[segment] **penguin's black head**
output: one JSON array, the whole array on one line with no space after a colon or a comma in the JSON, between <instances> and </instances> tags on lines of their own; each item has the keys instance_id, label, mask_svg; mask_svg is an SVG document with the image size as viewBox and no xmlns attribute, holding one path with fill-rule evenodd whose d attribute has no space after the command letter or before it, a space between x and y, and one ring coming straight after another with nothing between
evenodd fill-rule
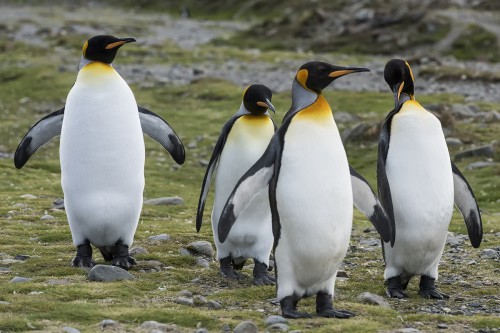
<instances>
[{"instance_id":1,"label":"penguin's black head","mask_svg":"<svg viewBox=\"0 0 500 333\"><path fill-rule=\"evenodd\" d=\"M89 39L84 45L82 51L84 57L89 60L94 61L105 62L103 63L111 64L113 61L119 48L126 43L135 42L135 38L117 38L113 36L107 35L99 35Z\"/></svg>"},{"instance_id":2,"label":"penguin's black head","mask_svg":"<svg viewBox=\"0 0 500 333\"><path fill-rule=\"evenodd\" d=\"M243 104L247 110L254 114L263 114L269 109L275 113L275 109L271 101L272 97L272 93L270 89L264 85L258 84L253 84L246 89L243 96Z\"/></svg>"},{"instance_id":3,"label":"penguin's black head","mask_svg":"<svg viewBox=\"0 0 500 333\"><path fill-rule=\"evenodd\" d=\"M356 72L364 72L370 69L353 67L342 67L325 63L326 62L313 61L302 65L296 75L296 80L305 88L320 94L323 89L336 79L344 75Z\"/></svg>"},{"instance_id":4,"label":"penguin's black head","mask_svg":"<svg viewBox=\"0 0 500 333\"><path fill-rule=\"evenodd\" d=\"M397 110L404 101L401 97L402 93L406 94L410 99L414 100L414 78L413 73L410 66L406 61L399 59L392 59L385 65L384 74L384 78L394 95L395 107Z\"/></svg>"}]
</instances>

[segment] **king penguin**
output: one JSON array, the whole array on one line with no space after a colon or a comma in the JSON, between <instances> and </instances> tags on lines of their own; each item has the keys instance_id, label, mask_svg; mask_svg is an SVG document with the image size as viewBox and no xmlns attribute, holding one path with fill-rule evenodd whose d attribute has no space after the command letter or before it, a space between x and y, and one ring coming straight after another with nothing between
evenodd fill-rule
<instances>
[{"instance_id":1,"label":"king penguin","mask_svg":"<svg viewBox=\"0 0 500 333\"><path fill-rule=\"evenodd\" d=\"M260 192L252 199L247 208L239 217L235 226L224 243L219 242L217 231L221 212L231 192L239 179L262 155L275 131L276 127L267 109L276 112L271 102L272 92L267 86L255 84L248 87L243 94L243 100L239 109L224 125L219 136L208 165L203 182L198 206L196 223L197 231L201 228L204 207L213 173L216 169L214 206L212 212L212 224L214 240L217 250L217 257L220 263L221 274L225 277L238 280L241 276L234 268L240 269L247 258L254 258L253 283L257 285L276 283L274 277L268 275L269 259L273 243L271 213L269 206L268 192L264 190Z\"/></svg>"},{"instance_id":2,"label":"king penguin","mask_svg":"<svg viewBox=\"0 0 500 333\"><path fill-rule=\"evenodd\" d=\"M15 167L21 168L37 149L60 134L61 183L64 194L66 212L74 244L77 248L76 256L72 261L73 267L91 267L95 265L92 255L91 243L98 248L105 259L114 265L127 269L136 263L128 253L133 240L143 202L145 152L143 132L162 144L170 153L177 163L182 164L185 158L184 148L179 138L167 122L149 110L137 105L134 95L127 84L111 65L120 47L136 40L132 38L118 38L107 35L100 35L89 39L84 45L77 80L67 96L65 107L43 118L32 127L20 142L14 157Z\"/></svg>"},{"instance_id":3,"label":"king penguin","mask_svg":"<svg viewBox=\"0 0 500 333\"><path fill-rule=\"evenodd\" d=\"M404 291L413 276L421 275L419 293L422 297L442 299L449 296L436 289L435 282L438 277L438 267L445 244L448 228L452 215L454 201L463 215L473 247L479 247L482 239L482 225L480 212L474 195L470 186L460 171L450 159L448 150L440 122L436 117L421 106L415 99L413 73L408 62L400 59L392 59L385 65L384 77L394 96L395 107L385 119L379 137L377 179L380 199L387 213L396 226L396 236L394 246L383 243L383 250L386 268L384 275L387 285L387 293L389 297L400 298L409 297Z\"/></svg>"},{"instance_id":4,"label":"king penguin","mask_svg":"<svg viewBox=\"0 0 500 333\"><path fill-rule=\"evenodd\" d=\"M295 77L292 88L292 105L261 158L243 175L232 192L223 210L218 227L219 240L224 242L237 218L247 208L248 200L268 186L274 239L274 251L277 279L277 298L280 303L283 316L290 318L310 318L310 314L297 311L297 303L302 298L315 295L317 316L347 318L355 315L348 311L334 309L332 300L337 269L346 255L351 231L353 214L353 203L368 216L385 241L391 241L392 233L390 222L370 187L362 177L350 167L330 106L321 91L337 78L352 73L369 71L363 68L337 66L322 62L309 62L300 67Z\"/></svg>"}]
</instances>

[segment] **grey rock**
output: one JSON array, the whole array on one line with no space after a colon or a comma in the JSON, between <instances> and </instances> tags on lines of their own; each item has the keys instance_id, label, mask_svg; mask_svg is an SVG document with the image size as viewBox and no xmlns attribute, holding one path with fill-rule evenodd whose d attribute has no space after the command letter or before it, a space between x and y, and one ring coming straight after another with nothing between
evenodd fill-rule
<instances>
[{"instance_id":1,"label":"grey rock","mask_svg":"<svg viewBox=\"0 0 500 333\"><path fill-rule=\"evenodd\" d=\"M145 254L149 253L146 248L140 247L135 247L129 250L129 254L132 256L134 256L138 254Z\"/></svg>"},{"instance_id":2,"label":"grey rock","mask_svg":"<svg viewBox=\"0 0 500 333\"><path fill-rule=\"evenodd\" d=\"M489 123L490 122L495 122L500 121L500 112L494 110L490 112L485 112L484 116L484 120Z\"/></svg>"},{"instance_id":3,"label":"grey rock","mask_svg":"<svg viewBox=\"0 0 500 333\"><path fill-rule=\"evenodd\" d=\"M42 216L41 216L40 220L53 220L54 218L54 216L46 214Z\"/></svg>"},{"instance_id":4,"label":"grey rock","mask_svg":"<svg viewBox=\"0 0 500 333\"><path fill-rule=\"evenodd\" d=\"M183 290L179 292L179 295L184 297L191 298L193 297L193 295L191 291L187 290Z\"/></svg>"},{"instance_id":5,"label":"grey rock","mask_svg":"<svg viewBox=\"0 0 500 333\"><path fill-rule=\"evenodd\" d=\"M64 199L62 198L58 198L53 201L53 204L51 208L56 209L65 209L64 203Z\"/></svg>"},{"instance_id":6,"label":"grey rock","mask_svg":"<svg viewBox=\"0 0 500 333\"><path fill-rule=\"evenodd\" d=\"M491 145L484 145L486 146L482 146L465 150L460 152L455 155L455 160L458 161L464 158L471 157L479 156L480 157L493 157L494 155L494 147Z\"/></svg>"},{"instance_id":7,"label":"grey rock","mask_svg":"<svg viewBox=\"0 0 500 333\"><path fill-rule=\"evenodd\" d=\"M203 296L199 295L195 295L193 298L193 301L194 305L199 306L203 306L207 304L208 303L207 299Z\"/></svg>"},{"instance_id":8,"label":"grey rock","mask_svg":"<svg viewBox=\"0 0 500 333\"><path fill-rule=\"evenodd\" d=\"M370 304L379 305L383 307L390 307L389 303L382 297L378 295L373 294L369 292L364 292L358 296L358 300L362 301L362 302Z\"/></svg>"},{"instance_id":9,"label":"grey rock","mask_svg":"<svg viewBox=\"0 0 500 333\"><path fill-rule=\"evenodd\" d=\"M12 207L22 209L24 209L28 207L28 205L24 203L14 203L16 204L12 205Z\"/></svg>"},{"instance_id":10,"label":"grey rock","mask_svg":"<svg viewBox=\"0 0 500 333\"><path fill-rule=\"evenodd\" d=\"M28 278L16 276L9 282L12 283L21 283L30 282L33 280L30 278Z\"/></svg>"},{"instance_id":11,"label":"grey rock","mask_svg":"<svg viewBox=\"0 0 500 333\"><path fill-rule=\"evenodd\" d=\"M276 323L271 325L266 328L266 332L271 332L269 333L276 332L288 332L289 328L290 327L286 324L282 323Z\"/></svg>"},{"instance_id":12,"label":"grey rock","mask_svg":"<svg viewBox=\"0 0 500 333\"><path fill-rule=\"evenodd\" d=\"M481 253L481 258L489 258L493 259L498 258L500 257L499 252L494 249L484 249Z\"/></svg>"},{"instance_id":13,"label":"grey rock","mask_svg":"<svg viewBox=\"0 0 500 333\"><path fill-rule=\"evenodd\" d=\"M209 268L210 266L210 262L203 258L197 258L196 263L198 263L196 264L205 268Z\"/></svg>"},{"instance_id":14,"label":"grey rock","mask_svg":"<svg viewBox=\"0 0 500 333\"><path fill-rule=\"evenodd\" d=\"M268 326L278 323L288 324L288 320L281 316L277 315L271 315L267 317L264 322L265 325Z\"/></svg>"},{"instance_id":15,"label":"grey rock","mask_svg":"<svg viewBox=\"0 0 500 333\"><path fill-rule=\"evenodd\" d=\"M194 304L193 299L185 297L180 296L176 298L175 303L185 305L192 305Z\"/></svg>"},{"instance_id":16,"label":"grey rock","mask_svg":"<svg viewBox=\"0 0 500 333\"><path fill-rule=\"evenodd\" d=\"M22 197L20 198L27 199L37 199L37 196L30 194L25 194L20 196Z\"/></svg>"},{"instance_id":17,"label":"grey rock","mask_svg":"<svg viewBox=\"0 0 500 333\"><path fill-rule=\"evenodd\" d=\"M420 332L420 330L413 328L402 328L404 329L399 329L393 332L404 333L416 333Z\"/></svg>"},{"instance_id":18,"label":"grey rock","mask_svg":"<svg viewBox=\"0 0 500 333\"><path fill-rule=\"evenodd\" d=\"M122 280L133 280L134 276L125 270L119 267L106 265L96 265L89 271L88 276L88 280L93 281L108 282Z\"/></svg>"},{"instance_id":19,"label":"grey rock","mask_svg":"<svg viewBox=\"0 0 500 333\"><path fill-rule=\"evenodd\" d=\"M9 305L12 303L5 301L0 301L0 305Z\"/></svg>"},{"instance_id":20,"label":"grey rock","mask_svg":"<svg viewBox=\"0 0 500 333\"><path fill-rule=\"evenodd\" d=\"M462 146L463 144L463 143L459 138L449 137L445 139L448 146L449 147L455 147Z\"/></svg>"},{"instance_id":21,"label":"grey rock","mask_svg":"<svg viewBox=\"0 0 500 333\"><path fill-rule=\"evenodd\" d=\"M476 108L470 105L460 104L453 104L451 107L451 111L454 116L460 118L468 118L475 117L476 113Z\"/></svg>"},{"instance_id":22,"label":"grey rock","mask_svg":"<svg viewBox=\"0 0 500 333\"><path fill-rule=\"evenodd\" d=\"M0 274L3 273L7 273L11 271L10 268L6 267L0 267Z\"/></svg>"},{"instance_id":23,"label":"grey rock","mask_svg":"<svg viewBox=\"0 0 500 333\"><path fill-rule=\"evenodd\" d=\"M191 252L185 248L181 248L179 251L180 255L183 256L190 256L191 254Z\"/></svg>"},{"instance_id":24,"label":"grey rock","mask_svg":"<svg viewBox=\"0 0 500 333\"><path fill-rule=\"evenodd\" d=\"M206 241L198 241L188 244L187 249L194 255L203 255L212 258L214 254L214 251L210 242Z\"/></svg>"},{"instance_id":25,"label":"grey rock","mask_svg":"<svg viewBox=\"0 0 500 333\"><path fill-rule=\"evenodd\" d=\"M23 254L19 254L15 256L14 259L14 260L25 261L30 258L32 258L28 255Z\"/></svg>"},{"instance_id":26,"label":"grey rock","mask_svg":"<svg viewBox=\"0 0 500 333\"><path fill-rule=\"evenodd\" d=\"M349 278L349 277L346 271L342 270L338 270L337 273L336 277L345 278Z\"/></svg>"},{"instance_id":27,"label":"grey rock","mask_svg":"<svg viewBox=\"0 0 500 333\"><path fill-rule=\"evenodd\" d=\"M108 319L104 319L106 320L102 320L99 325L101 329L102 330L103 330L107 328L117 327L119 324L120 323L114 320Z\"/></svg>"},{"instance_id":28,"label":"grey rock","mask_svg":"<svg viewBox=\"0 0 500 333\"><path fill-rule=\"evenodd\" d=\"M63 327L63 329L62 329L64 333L80 333L80 330L77 329L72 327Z\"/></svg>"},{"instance_id":29,"label":"grey rock","mask_svg":"<svg viewBox=\"0 0 500 333\"><path fill-rule=\"evenodd\" d=\"M167 234L158 234L160 235L155 235L148 237L148 241L155 242L166 241L170 240L170 236Z\"/></svg>"},{"instance_id":30,"label":"grey rock","mask_svg":"<svg viewBox=\"0 0 500 333\"><path fill-rule=\"evenodd\" d=\"M187 148L192 149L197 148L197 142L195 141L190 142L187 146Z\"/></svg>"},{"instance_id":31,"label":"grey rock","mask_svg":"<svg viewBox=\"0 0 500 333\"><path fill-rule=\"evenodd\" d=\"M68 280L64 279L51 279L47 281L48 286L49 285L66 285L72 283Z\"/></svg>"},{"instance_id":32,"label":"grey rock","mask_svg":"<svg viewBox=\"0 0 500 333\"><path fill-rule=\"evenodd\" d=\"M249 321L243 321L236 326L233 332L236 333L258 333L258 328L253 322Z\"/></svg>"},{"instance_id":33,"label":"grey rock","mask_svg":"<svg viewBox=\"0 0 500 333\"><path fill-rule=\"evenodd\" d=\"M208 308L211 309L217 310L222 309L222 305L218 302L217 301L209 300L207 304Z\"/></svg>"},{"instance_id":34,"label":"grey rock","mask_svg":"<svg viewBox=\"0 0 500 333\"><path fill-rule=\"evenodd\" d=\"M464 239L462 235L456 235L451 232L448 232L447 236L446 243L447 244L454 246L456 246L460 245L464 243Z\"/></svg>"},{"instance_id":35,"label":"grey rock","mask_svg":"<svg viewBox=\"0 0 500 333\"><path fill-rule=\"evenodd\" d=\"M221 331L224 332L230 332L231 330L230 326L226 323L225 322L221 328Z\"/></svg>"},{"instance_id":36,"label":"grey rock","mask_svg":"<svg viewBox=\"0 0 500 333\"><path fill-rule=\"evenodd\" d=\"M209 162L209 161L205 159L201 159L200 161L199 159L199 164L204 167L208 166Z\"/></svg>"},{"instance_id":37,"label":"grey rock","mask_svg":"<svg viewBox=\"0 0 500 333\"><path fill-rule=\"evenodd\" d=\"M497 163L489 161L477 161L479 162L475 162L468 165L466 169L469 170L477 169L492 166L496 166L497 164Z\"/></svg>"},{"instance_id":38,"label":"grey rock","mask_svg":"<svg viewBox=\"0 0 500 333\"><path fill-rule=\"evenodd\" d=\"M447 329L448 327L449 326L443 323L439 323L438 325L437 323L437 328L440 329Z\"/></svg>"},{"instance_id":39,"label":"grey rock","mask_svg":"<svg viewBox=\"0 0 500 333\"><path fill-rule=\"evenodd\" d=\"M144 203L146 205L184 205L184 201L182 198L178 197L160 197L162 198L157 198L145 200Z\"/></svg>"},{"instance_id":40,"label":"grey rock","mask_svg":"<svg viewBox=\"0 0 500 333\"><path fill-rule=\"evenodd\" d=\"M145 321L139 326L144 329L154 330L158 330L162 332L166 332L167 326L166 324L159 323L155 321Z\"/></svg>"}]
</instances>

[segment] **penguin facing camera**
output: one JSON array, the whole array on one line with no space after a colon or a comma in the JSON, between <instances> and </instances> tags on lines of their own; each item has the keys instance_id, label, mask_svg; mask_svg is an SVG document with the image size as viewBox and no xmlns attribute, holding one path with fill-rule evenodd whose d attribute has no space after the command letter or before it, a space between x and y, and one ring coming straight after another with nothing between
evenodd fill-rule
<instances>
[{"instance_id":1,"label":"penguin facing camera","mask_svg":"<svg viewBox=\"0 0 500 333\"><path fill-rule=\"evenodd\" d=\"M137 104L133 92L124 80L111 65L120 47L136 40L132 38L118 38L107 35L99 35L89 39L83 46L80 67L75 83L68 95L64 107L41 119L30 129L21 141L15 153L14 160L15 166L20 169L37 150L53 138L60 135L61 184L64 194L66 212L74 244L77 248L77 254L70 264L75 267L91 267L95 265L91 244L98 248L106 261L111 261L113 265L127 269L135 264L135 259L129 255L129 248L132 244L143 202L145 150L143 132L159 142L172 156L177 163L182 164L185 158L183 145L174 130L159 116Z\"/></svg>"}]
</instances>

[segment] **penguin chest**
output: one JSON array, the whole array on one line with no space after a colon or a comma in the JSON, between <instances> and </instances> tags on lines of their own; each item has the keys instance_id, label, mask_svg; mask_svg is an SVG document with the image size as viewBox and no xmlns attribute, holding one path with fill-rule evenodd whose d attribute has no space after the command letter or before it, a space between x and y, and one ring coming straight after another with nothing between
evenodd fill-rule
<instances>
[{"instance_id":1,"label":"penguin chest","mask_svg":"<svg viewBox=\"0 0 500 333\"><path fill-rule=\"evenodd\" d=\"M266 115L243 115L233 125L225 144L218 163L215 184L215 196L212 217L212 223L215 231L222 210L229 196L239 180L243 175L262 155L266 149L274 133L274 126L270 118ZM271 217L267 190L262 190L253 198L247 209L240 214L237 222L231 230L228 240L228 244L234 242L239 244L252 243L256 241L256 234L267 231L272 238L271 225ZM216 238L217 232L213 231Z\"/></svg>"},{"instance_id":2,"label":"penguin chest","mask_svg":"<svg viewBox=\"0 0 500 333\"><path fill-rule=\"evenodd\" d=\"M440 123L436 117L424 109L417 103L408 100L394 117L391 124L390 143L386 163L386 171L391 190L397 230L396 237L396 243L415 242L421 245L426 244L431 248L441 249L451 217L453 208L454 192L450 158Z\"/></svg>"},{"instance_id":3,"label":"penguin chest","mask_svg":"<svg viewBox=\"0 0 500 333\"><path fill-rule=\"evenodd\" d=\"M142 194L144 183L144 144L137 106L133 93L125 82L111 66L97 63L91 63L83 68L78 75L76 83L68 95L61 135L60 146L60 157L63 189L70 194L75 192L80 195L111 192L116 196L125 196L129 193Z\"/></svg>"},{"instance_id":4,"label":"penguin chest","mask_svg":"<svg viewBox=\"0 0 500 333\"><path fill-rule=\"evenodd\" d=\"M280 245L288 247L287 252L304 264L320 262L331 268L344 257L348 244L352 222L352 210L353 200L349 169L346 155L340 136L329 107L302 111L293 118L285 135L280 169L276 192L278 210L281 226L281 234ZM332 266L324 263L332 260Z\"/></svg>"}]
</instances>

